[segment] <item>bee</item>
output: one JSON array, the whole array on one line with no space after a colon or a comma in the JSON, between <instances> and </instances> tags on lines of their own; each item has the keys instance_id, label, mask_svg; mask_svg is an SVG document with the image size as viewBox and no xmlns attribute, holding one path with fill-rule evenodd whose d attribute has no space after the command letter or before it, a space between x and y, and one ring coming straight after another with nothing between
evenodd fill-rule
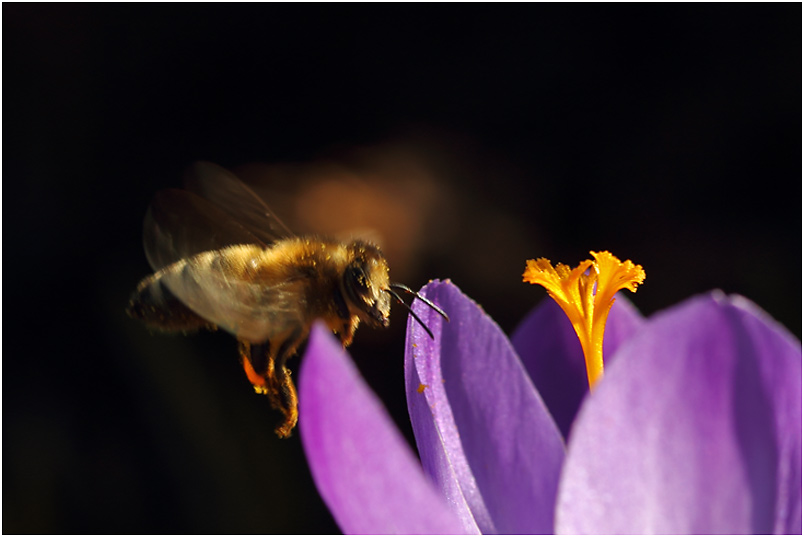
<instances>
[{"instance_id":1,"label":"bee","mask_svg":"<svg viewBox=\"0 0 804 537\"><path fill-rule=\"evenodd\" d=\"M268 397L272 407L281 412L284 420L274 430L280 438L288 437L298 421L297 394L286 362L307 338L313 321L321 318L346 347L350 344L360 322L376 328L389 326L391 299L401 304L432 338L432 332L402 299L400 293L412 294L448 320L446 312L405 285L389 282L389 266L379 247L361 239L345 242L314 236L295 236L274 214L258 195L231 173L211 163L201 162L192 165L185 177L185 190L171 189L158 192L149 206L144 223L144 250L154 273L140 281L126 309L129 315L162 332L187 332L223 329L236 337L240 361L255 391Z\"/></svg>"}]
</instances>

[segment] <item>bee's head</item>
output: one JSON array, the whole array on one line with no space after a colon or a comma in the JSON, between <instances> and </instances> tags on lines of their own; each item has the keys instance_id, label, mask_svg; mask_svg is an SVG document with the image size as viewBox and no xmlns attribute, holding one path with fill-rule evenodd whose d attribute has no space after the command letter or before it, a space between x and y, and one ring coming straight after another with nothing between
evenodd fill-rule
<instances>
[{"instance_id":1,"label":"bee's head","mask_svg":"<svg viewBox=\"0 0 804 537\"><path fill-rule=\"evenodd\" d=\"M353 312L363 321L375 327L388 327L391 302L391 296L386 292L389 287L388 264L377 246L361 241L357 241L349 245L350 254L350 261L342 277L341 285L343 294Z\"/></svg>"}]
</instances>

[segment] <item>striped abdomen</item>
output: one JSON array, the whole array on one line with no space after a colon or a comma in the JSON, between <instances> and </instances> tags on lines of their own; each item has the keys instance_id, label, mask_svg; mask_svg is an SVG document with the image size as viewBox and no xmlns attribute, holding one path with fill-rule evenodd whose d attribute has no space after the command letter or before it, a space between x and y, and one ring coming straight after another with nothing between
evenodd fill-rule
<instances>
[{"instance_id":1,"label":"striped abdomen","mask_svg":"<svg viewBox=\"0 0 804 537\"><path fill-rule=\"evenodd\" d=\"M149 327L168 332L189 332L201 329L215 330L217 327L196 314L173 294L164 283L162 276L171 271L179 270L184 263L179 262L164 269L142 280L133 294L128 305L127 312L130 316L143 322Z\"/></svg>"}]
</instances>

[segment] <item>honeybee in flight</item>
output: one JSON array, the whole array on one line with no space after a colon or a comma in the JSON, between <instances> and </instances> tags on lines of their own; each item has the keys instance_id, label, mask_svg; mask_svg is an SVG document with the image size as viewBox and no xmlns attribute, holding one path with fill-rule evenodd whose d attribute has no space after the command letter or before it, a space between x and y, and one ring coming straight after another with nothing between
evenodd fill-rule
<instances>
[{"instance_id":1,"label":"honeybee in flight","mask_svg":"<svg viewBox=\"0 0 804 537\"><path fill-rule=\"evenodd\" d=\"M155 273L140 282L127 307L128 314L153 328L168 332L190 332L201 329L222 329L236 336L241 363L256 392L267 395L273 407L283 413L284 421L275 429L278 437L288 438L298 419L296 390L286 363L308 336L313 321L321 318L346 347L350 344L360 321L374 327L388 327L392 298L404 306L432 337L430 330L402 299L398 292L412 294L448 320L445 312L404 285L389 282L387 261L377 246L365 241L342 242L314 236L296 237L252 190L231 173L211 163L194 163L185 177L186 190L170 189L156 193L144 220L144 245L146 256Z\"/></svg>"}]
</instances>

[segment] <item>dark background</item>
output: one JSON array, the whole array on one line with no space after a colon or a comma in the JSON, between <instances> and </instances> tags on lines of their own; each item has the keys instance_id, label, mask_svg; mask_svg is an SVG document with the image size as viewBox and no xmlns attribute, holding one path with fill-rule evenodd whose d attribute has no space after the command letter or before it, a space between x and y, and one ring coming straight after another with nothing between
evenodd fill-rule
<instances>
[{"instance_id":1,"label":"dark background","mask_svg":"<svg viewBox=\"0 0 804 537\"><path fill-rule=\"evenodd\" d=\"M181 185L181 171L193 160L208 159L271 187L276 211L301 229L310 215L358 213L351 204L402 217L369 225L385 229L392 275L418 289L430 278L451 278L509 332L546 293L520 282L526 259L541 256L575 265L593 249L606 249L645 266L648 280L632 299L646 315L712 288L742 293L801 337L801 4L776 5L267 5L90 5L3 4L3 533L322 533L338 531L313 485L297 435L282 442L271 433L277 418L264 399L253 395L237 362L234 339L222 333L173 338L152 334L123 314L129 294L149 268L140 243L143 213L156 190ZM390 331L360 330L350 352L408 436L402 374L404 313L397 308Z\"/></svg>"}]
</instances>

